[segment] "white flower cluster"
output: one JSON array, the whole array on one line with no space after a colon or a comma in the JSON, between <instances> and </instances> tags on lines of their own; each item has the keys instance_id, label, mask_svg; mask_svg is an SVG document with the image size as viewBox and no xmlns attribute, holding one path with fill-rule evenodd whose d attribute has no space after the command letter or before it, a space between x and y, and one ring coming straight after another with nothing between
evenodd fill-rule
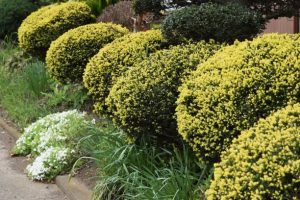
<instances>
[{"instance_id":1,"label":"white flower cluster","mask_svg":"<svg viewBox=\"0 0 300 200\"><path fill-rule=\"evenodd\" d=\"M35 180L50 180L63 171L70 165L71 165L77 151L76 142L76 138L82 134L87 126L92 123L85 120L85 113L81 113L76 110L72 110L60 113L52 114L40 119L26 128L25 129L23 134L16 143L13 152L18 155L30 155L35 158L34 162L27 167L28 175Z\"/></svg>"},{"instance_id":2,"label":"white flower cluster","mask_svg":"<svg viewBox=\"0 0 300 200\"><path fill-rule=\"evenodd\" d=\"M30 153L39 154L54 143L65 142L68 138L68 129L76 123L88 123L85 120L85 113L80 113L76 110L72 110L70 111L66 111L61 113L51 114L45 117L40 119L26 128L25 128L23 133L16 143L14 150L16 154L26 155Z\"/></svg>"},{"instance_id":3,"label":"white flower cluster","mask_svg":"<svg viewBox=\"0 0 300 200\"><path fill-rule=\"evenodd\" d=\"M28 173L29 177L30 177L34 180L38 180L41 181L45 180L49 180L53 178L62 172L60 171L70 165L70 161L71 162L74 155L75 151L68 148L60 147L50 147L39 155L34 161L32 164L28 165L26 169Z\"/></svg>"}]
</instances>

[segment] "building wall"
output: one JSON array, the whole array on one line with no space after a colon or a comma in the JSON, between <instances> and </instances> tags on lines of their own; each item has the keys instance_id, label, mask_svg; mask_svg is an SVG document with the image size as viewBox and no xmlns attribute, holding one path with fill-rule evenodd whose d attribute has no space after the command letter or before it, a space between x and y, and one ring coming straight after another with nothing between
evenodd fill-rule
<instances>
[{"instance_id":1,"label":"building wall","mask_svg":"<svg viewBox=\"0 0 300 200\"><path fill-rule=\"evenodd\" d=\"M293 18L280 18L275 20L271 20L266 26L266 31L265 29L264 33L295 33L299 32L299 20L295 17L291 17Z\"/></svg>"}]
</instances>

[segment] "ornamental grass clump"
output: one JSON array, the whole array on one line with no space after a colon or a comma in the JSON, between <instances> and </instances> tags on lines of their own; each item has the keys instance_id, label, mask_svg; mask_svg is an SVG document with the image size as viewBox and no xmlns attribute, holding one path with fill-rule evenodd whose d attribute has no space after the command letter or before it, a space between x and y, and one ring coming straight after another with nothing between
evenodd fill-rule
<instances>
[{"instance_id":1,"label":"ornamental grass clump","mask_svg":"<svg viewBox=\"0 0 300 200\"><path fill-rule=\"evenodd\" d=\"M213 56L206 62L198 66L198 68L183 84L180 88L180 93L177 103L177 108L176 112L179 132L182 136L193 148L200 159L208 161L218 161L221 152L227 149L234 138L238 136L240 132L251 127L261 118L265 118L271 113L287 105L288 102L300 102L300 35L287 35L271 34L259 37L251 41L239 42L220 51Z\"/></svg>"},{"instance_id":2,"label":"ornamental grass clump","mask_svg":"<svg viewBox=\"0 0 300 200\"><path fill-rule=\"evenodd\" d=\"M19 46L27 53L44 56L46 52L50 46L51 42L57 39L61 35L65 32L76 27L90 23L94 21L94 19L92 16L91 10L85 3L75 2L66 2L68 3L55 4L43 7L36 11L30 14L22 23L18 31Z\"/></svg>"},{"instance_id":3,"label":"ornamental grass clump","mask_svg":"<svg viewBox=\"0 0 300 200\"><path fill-rule=\"evenodd\" d=\"M158 30L150 30L150 31L134 33L126 35L113 41L113 42L107 45L99 51L99 53L92 57L86 67L83 78L84 84L88 90L90 95L94 98L95 104L95 111L99 113L106 112L105 98L107 97L112 86L122 74L123 74L130 68L134 66L134 64L142 61L146 58L152 53L160 49L164 48L165 42L160 31Z\"/></svg>"},{"instance_id":4,"label":"ornamental grass clump","mask_svg":"<svg viewBox=\"0 0 300 200\"><path fill-rule=\"evenodd\" d=\"M135 139L141 138L146 135L160 140L169 142L178 140L177 126L175 116L176 100L178 96L178 88L181 84L183 79L189 75L191 71L196 69L197 65L205 61L216 52L220 49L221 45L211 41L207 43L203 41L196 44L181 45L173 47L169 49L157 51L145 60L129 70L121 77L117 81L112 88L106 101L109 111L113 116L114 121L128 134Z\"/></svg>"},{"instance_id":5,"label":"ornamental grass clump","mask_svg":"<svg viewBox=\"0 0 300 200\"><path fill-rule=\"evenodd\" d=\"M35 159L27 168L28 174L33 180L38 180L43 181L52 179L57 175L69 169L75 160L79 155L79 151L77 145L79 139L87 133L92 125L90 121L86 120L85 114L81 113L76 110L72 110L60 113L52 114L40 119L26 128L25 129L23 134L17 141L12 151L14 155L22 155L24 156L29 155Z\"/></svg>"},{"instance_id":6,"label":"ornamental grass clump","mask_svg":"<svg viewBox=\"0 0 300 200\"><path fill-rule=\"evenodd\" d=\"M215 165L214 179L211 184L209 190L206 191L207 200L223 199L299 199L300 195L300 141L300 103L294 105L290 105L266 118L259 121L257 125L241 134L238 139L235 139L229 149L221 155L221 162Z\"/></svg>"},{"instance_id":7,"label":"ornamental grass clump","mask_svg":"<svg viewBox=\"0 0 300 200\"><path fill-rule=\"evenodd\" d=\"M49 73L58 81L64 83L69 82L78 83L82 82L82 76L86 65L91 57L98 53L100 49L117 38L121 37L129 32L127 29L122 27L122 26L110 23L99 23L97 24L91 24L79 27L71 30L65 33L52 43L48 51L47 50L46 62Z\"/></svg>"}]
</instances>

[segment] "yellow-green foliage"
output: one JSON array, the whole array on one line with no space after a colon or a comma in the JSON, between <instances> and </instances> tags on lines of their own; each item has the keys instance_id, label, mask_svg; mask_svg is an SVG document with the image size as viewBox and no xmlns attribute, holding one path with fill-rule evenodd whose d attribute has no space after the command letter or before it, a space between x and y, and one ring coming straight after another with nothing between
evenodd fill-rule
<instances>
[{"instance_id":1,"label":"yellow-green foliage","mask_svg":"<svg viewBox=\"0 0 300 200\"><path fill-rule=\"evenodd\" d=\"M136 63L140 62L146 58L151 53L155 52L155 51L164 47L165 43L161 33L159 30L152 30L148 31L130 34L118 39L102 48L99 53L94 56L87 65L84 74L83 78L85 87L89 90L89 94L91 94L95 101L95 111L100 112L105 111L105 99L108 95L111 87L117 80L121 75Z\"/></svg>"},{"instance_id":2,"label":"yellow-green foliage","mask_svg":"<svg viewBox=\"0 0 300 200\"><path fill-rule=\"evenodd\" d=\"M67 2L69 3L56 4L44 7L43 7L29 15L23 22L20 27L18 31L18 35L19 43L20 47L25 51L32 54L39 54L43 55L49 47L52 41L56 40L62 34L70 29L86 24L91 23L93 19L90 8L84 3L74 2Z\"/></svg>"},{"instance_id":3,"label":"yellow-green foliage","mask_svg":"<svg viewBox=\"0 0 300 200\"><path fill-rule=\"evenodd\" d=\"M229 150L223 153L221 158L222 160L220 163L215 165L214 179L209 190L205 192L209 200L222 199L300 199L300 103L293 106L289 106L277 112L266 119L260 120L256 126L244 132L234 141Z\"/></svg>"},{"instance_id":4,"label":"yellow-green foliage","mask_svg":"<svg viewBox=\"0 0 300 200\"><path fill-rule=\"evenodd\" d=\"M153 135L158 135L168 140L178 137L176 121L174 117L176 105L175 103L178 95L178 88L181 83L183 78L189 74L191 70L195 70L197 65L206 60L218 50L221 46L211 41L210 43L201 42L194 44L175 46L168 50L161 50L153 54L143 62L139 63L134 67L129 70L121 77L117 81L112 88L106 102L108 109L113 115L114 121L119 125L131 136L138 138L143 134Z\"/></svg>"},{"instance_id":5,"label":"yellow-green foliage","mask_svg":"<svg viewBox=\"0 0 300 200\"><path fill-rule=\"evenodd\" d=\"M118 38L123 36L129 32L127 29L122 27L122 26L109 23L100 23L98 24L92 24L79 27L71 30L65 33L52 43L47 53L46 60L48 70L53 77L61 82L81 82L84 70L86 65L91 57L98 53L101 48L107 44Z\"/></svg>"},{"instance_id":6,"label":"yellow-green foliage","mask_svg":"<svg viewBox=\"0 0 300 200\"><path fill-rule=\"evenodd\" d=\"M248 41L236 44L225 48L214 55L206 62L198 66L197 70L193 73L180 89L180 93L177 103L178 106L176 112L178 124L179 132L183 137L192 147L200 159L212 161L219 160L220 153L228 147L231 143L233 138L237 137L241 131L249 128L261 118L268 116L271 112L287 105L288 101L300 101L300 35L284 35L270 34L254 39L252 42Z\"/></svg>"}]
</instances>

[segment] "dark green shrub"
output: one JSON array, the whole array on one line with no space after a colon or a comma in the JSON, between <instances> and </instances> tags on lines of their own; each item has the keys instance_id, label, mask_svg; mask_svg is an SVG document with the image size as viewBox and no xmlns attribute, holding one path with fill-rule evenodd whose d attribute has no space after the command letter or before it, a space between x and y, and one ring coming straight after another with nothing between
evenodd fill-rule
<instances>
[{"instance_id":1,"label":"dark green shrub","mask_svg":"<svg viewBox=\"0 0 300 200\"><path fill-rule=\"evenodd\" d=\"M100 50L88 63L84 73L83 79L85 87L89 90L89 94L91 94L95 101L95 111L102 112L106 110L105 102L105 98L107 97L112 86L122 74L123 74L136 63L140 62L150 55L149 54L163 48L165 43L161 33L159 30L151 30L149 31L129 34L117 39Z\"/></svg>"},{"instance_id":2,"label":"dark green shrub","mask_svg":"<svg viewBox=\"0 0 300 200\"><path fill-rule=\"evenodd\" d=\"M228 148L232 140L239 135L241 131L249 128L261 118L267 117L272 112L286 106L289 101L300 101L300 35L282 35L273 34L260 37L251 41L242 42L225 48L211 57L208 61L203 64L198 66L198 68L184 83L180 89L180 93L177 103L177 119L179 132L187 142L189 142L200 159L212 161L219 160L220 153Z\"/></svg>"},{"instance_id":3,"label":"dark green shrub","mask_svg":"<svg viewBox=\"0 0 300 200\"><path fill-rule=\"evenodd\" d=\"M30 13L36 9L37 9L37 6L29 0L0 0L0 39L5 37L7 34L11 34L15 33L22 22L22 20L26 18Z\"/></svg>"},{"instance_id":4,"label":"dark green shrub","mask_svg":"<svg viewBox=\"0 0 300 200\"><path fill-rule=\"evenodd\" d=\"M258 34L264 27L264 21L261 15L238 4L217 5L219 4L206 3L199 6L193 6L174 11L163 21L161 31L170 43L179 43L189 39L196 41L213 39L219 42L226 42L231 43L236 40L243 40L252 38Z\"/></svg>"},{"instance_id":5,"label":"dark green shrub","mask_svg":"<svg viewBox=\"0 0 300 200\"><path fill-rule=\"evenodd\" d=\"M84 3L72 2L67 2L69 3L56 4L43 7L38 10L34 12L25 19L21 25L18 31L18 35L19 43L20 47L26 52L39 55L44 55L50 46L51 42L57 39L61 35L65 32L73 28L90 23L93 21L90 8Z\"/></svg>"},{"instance_id":6,"label":"dark green shrub","mask_svg":"<svg viewBox=\"0 0 300 200\"><path fill-rule=\"evenodd\" d=\"M171 141L178 138L176 121L174 117L176 105L176 100L178 96L178 88L182 81L182 79L188 75L190 71L195 69L198 64L204 62L220 48L220 45L215 44L214 42L206 43L202 41L197 44L191 44L184 46L175 46L168 50L162 50L153 54L143 62L139 63L133 68L128 71L114 84L106 101L109 110L113 115L114 121L127 133L136 139L142 137L142 135L153 136L157 136L168 141Z\"/></svg>"},{"instance_id":7,"label":"dark green shrub","mask_svg":"<svg viewBox=\"0 0 300 200\"><path fill-rule=\"evenodd\" d=\"M289 106L284 109L280 110L266 119L262 119L252 128L244 132L234 141L229 150L223 153L221 163L215 165L214 179L210 186L210 188L206 193L208 200L221 199L300 199L300 150L300 103L293 106Z\"/></svg>"},{"instance_id":8,"label":"dark green shrub","mask_svg":"<svg viewBox=\"0 0 300 200\"><path fill-rule=\"evenodd\" d=\"M158 13L164 8L161 0L134 0L133 3L133 9L136 14L142 14L148 12L152 12L157 14Z\"/></svg>"},{"instance_id":9,"label":"dark green shrub","mask_svg":"<svg viewBox=\"0 0 300 200\"><path fill-rule=\"evenodd\" d=\"M71 30L65 33L52 43L47 53L46 60L48 70L53 77L57 80L63 83L70 82L81 82L84 69L90 58L96 54L102 47L111 42L115 39L121 37L130 31L124 28L119 25L108 23L100 23L98 24L92 24L79 27Z\"/></svg>"}]
</instances>

